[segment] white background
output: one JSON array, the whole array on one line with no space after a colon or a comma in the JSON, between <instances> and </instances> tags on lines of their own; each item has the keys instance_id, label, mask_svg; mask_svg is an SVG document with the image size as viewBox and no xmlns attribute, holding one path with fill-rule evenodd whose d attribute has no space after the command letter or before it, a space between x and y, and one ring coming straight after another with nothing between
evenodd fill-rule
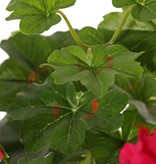
<instances>
[{"instance_id":1,"label":"white background","mask_svg":"<svg viewBox=\"0 0 156 164\"><path fill-rule=\"evenodd\" d=\"M103 20L103 16L112 11L120 11L122 10L113 7L112 5L112 1L110 0L77 0L74 6L68 8L63 10L66 15L74 28L80 29L85 26L91 26L95 28L96 28L99 23ZM7 21L5 21L5 19L10 13L6 11L7 4L11 1L9 0L0 0L0 41L9 37L12 31L16 31L19 30L19 20ZM43 33L43 35L50 35L56 31L64 31L68 30L68 29L64 21L62 20L60 23L54 26L49 30L48 31ZM1 49L0 50L0 63L7 58L7 54ZM0 113L0 120L3 115L4 114Z\"/></svg>"}]
</instances>

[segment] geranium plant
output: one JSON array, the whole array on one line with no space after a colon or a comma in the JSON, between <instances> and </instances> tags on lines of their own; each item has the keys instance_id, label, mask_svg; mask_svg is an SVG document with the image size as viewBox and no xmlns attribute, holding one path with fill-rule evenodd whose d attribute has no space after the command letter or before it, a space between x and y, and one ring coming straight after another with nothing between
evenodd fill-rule
<instances>
[{"instance_id":1,"label":"geranium plant","mask_svg":"<svg viewBox=\"0 0 156 164\"><path fill-rule=\"evenodd\" d=\"M87 26L80 30L75 30L66 16L61 9L74 5L77 0L11 0L6 9L12 13L5 20L20 19L20 32L14 32L10 38L1 42L1 48L8 53L9 58L0 65L0 110L8 112L6 116L1 122L0 129L0 160L7 163L30 164L108 164L127 163L126 152L131 148L131 155L136 150L139 155L138 144L142 141L144 136L148 136L146 131L141 135L141 129L139 135L142 139L138 138L138 128L145 127L152 131L156 128L156 29L156 0L112 0L112 3L115 7L122 8L122 12L113 12L104 16L104 20L97 25L97 29ZM46 36L39 35L61 21L63 18L70 30L66 32L57 32L50 36ZM155 135L154 130L154 137L146 137L149 144L147 151L142 151L151 159L156 161L156 157L153 157L155 143L151 144ZM139 164L134 160L139 158L133 158L133 164Z\"/></svg>"}]
</instances>

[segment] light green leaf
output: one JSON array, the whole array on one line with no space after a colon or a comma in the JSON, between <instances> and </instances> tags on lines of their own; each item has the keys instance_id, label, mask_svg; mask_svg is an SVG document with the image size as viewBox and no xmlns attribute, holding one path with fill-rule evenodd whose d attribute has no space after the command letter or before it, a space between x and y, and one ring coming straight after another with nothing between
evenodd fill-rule
<instances>
[{"instance_id":1,"label":"light green leaf","mask_svg":"<svg viewBox=\"0 0 156 164\"><path fill-rule=\"evenodd\" d=\"M67 82L70 81L76 81L80 80L83 85L89 90L93 92L97 96L101 97L105 94L108 89L114 82L115 74L123 74L127 76L134 76L138 78L140 77L143 70L140 66L140 64L134 60L141 54L128 51L126 48L121 45L103 46L98 45L95 49L94 48L92 53L93 59L91 59L85 51L80 48L75 46L71 46L63 49L61 50L57 50L52 53L48 59L48 63L53 67L55 71L52 73L52 77L54 77L54 81L58 84L62 84Z\"/></svg>"},{"instance_id":2,"label":"light green leaf","mask_svg":"<svg viewBox=\"0 0 156 164\"><path fill-rule=\"evenodd\" d=\"M38 34L43 32L47 30L52 26L60 22L61 18L56 13L57 9L68 7L74 4L75 2L75 0L69 0L65 1L59 0L54 0L50 1L44 0L35 0L37 1L29 0L12 0L9 4L7 8L8 11L12 11L11 15L5 19L9 20L16 19L21 19L20 26L21 31L25 34L29 35L30 34Z\"/></svg>"},{"instance_id":3,"label":"light green leaf","mask_svg":"<svg viewBox=\"0 0 156 164\"><path fill-rule=\"evenodd\" d=\"M55 14L51 15L47 17L43 15L32 16L28 16L24 18L21 19L20 26L21 32L26 35L37 34L39 34L45 31L46 31L52 26L60 22L61 18L57 15L53 15Z\"/></svg>"},{"instance_id":4,"label":"light green leaf","mask_svg":"<svg viewBox=\"0 0 156 164\"><path fill-rule=\"evenodd\" d=\"M112 0L112 2L114 6L119 8L131 5L136 3L136 0Z\"/></svg>"},{"instance_id":5,"label":"light green leaf","mask_svg":"<svg viewBox=\"0 0 156 164\"><path fill-rule=\"evenodd\" d=\"M151 22L141 22L136 19L130 15L129 16L124 25L122 30L131 30L148 31L154 31L156 30L156 26L154 22L153 23ZM110 13L104 16L104 20L100 23L98 27L100 31L106 30L115 31L117 26L118 26L123 16L123 13L121 12L114 12Z\"/></svg>"}]
</instances>

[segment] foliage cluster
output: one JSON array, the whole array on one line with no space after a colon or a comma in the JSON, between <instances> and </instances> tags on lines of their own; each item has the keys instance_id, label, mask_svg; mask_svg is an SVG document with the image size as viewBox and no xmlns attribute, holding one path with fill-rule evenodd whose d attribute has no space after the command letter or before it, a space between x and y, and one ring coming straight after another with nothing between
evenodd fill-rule
<instances>
[{"instance_id":1,"label":"foliage cluster","mask_svg":"<svg viewBox=\"0 0 156 164\"><path fill-rule=\"evenodd\" d=\"M114 164L118 163L118 153L125 142L132 142L136 141L139 126L146 126L152 130L156 124L156 18L156 0L112 0L112 4L116 7L124 9L122 12L113 12L104 16L104 20L98 24L97 29L87 26L80 30L74 30L70 22L61 9L73 6L76 0L11 0L7 8L11 13L7 20L20 19L20 32L13 33L9 39L1 42L0 47L8 53L9 58L0 65L0 111L7 111L7 116L1 121L0 128L0 142L3 146L3 152L5 156L2 161L7 162L8 154L10 157L8 163L29 164L36 164L40 163L45 164L104 164L109 163ZM39 35L61 21L63 18L69 28L69 32L59 32L47 37Z\"/></svg>"}]
</instances>

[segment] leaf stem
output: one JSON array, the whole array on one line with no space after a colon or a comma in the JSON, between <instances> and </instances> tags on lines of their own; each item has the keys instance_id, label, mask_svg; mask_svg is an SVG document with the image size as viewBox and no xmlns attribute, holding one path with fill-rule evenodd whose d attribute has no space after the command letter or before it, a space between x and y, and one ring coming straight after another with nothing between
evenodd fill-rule
<instances>
[{"instance_id":1,"label":"leaf stem","mask_svg":"<svg viewBox=\"0 0 156 164\"><path fill-rule=\"evenodd\" d=\"M73 28L70 22L66 16L62 11L58 10L57 9L57 13L61 15L65 21L68 27L73 38L79 46L84 47L82 48L87 48L92 47L86 44L81 41L78 35Z\"/></svg>"},{"instance_id":2,"label":"leaf stem","mask_svg":"<svg viewBox=\"0 0 156 164\"><path fill-rule=\"evenodd\" d=\"M135 5L133 5L129 7L123 12L123 19L122 17L121 21L117 27L117 28L114 34L110 40L107 44L108 45L110 45L114 43L120 34L122 30L124 25L125 25L127 19L132 9Z\"/></svg>"}]
</instances>

